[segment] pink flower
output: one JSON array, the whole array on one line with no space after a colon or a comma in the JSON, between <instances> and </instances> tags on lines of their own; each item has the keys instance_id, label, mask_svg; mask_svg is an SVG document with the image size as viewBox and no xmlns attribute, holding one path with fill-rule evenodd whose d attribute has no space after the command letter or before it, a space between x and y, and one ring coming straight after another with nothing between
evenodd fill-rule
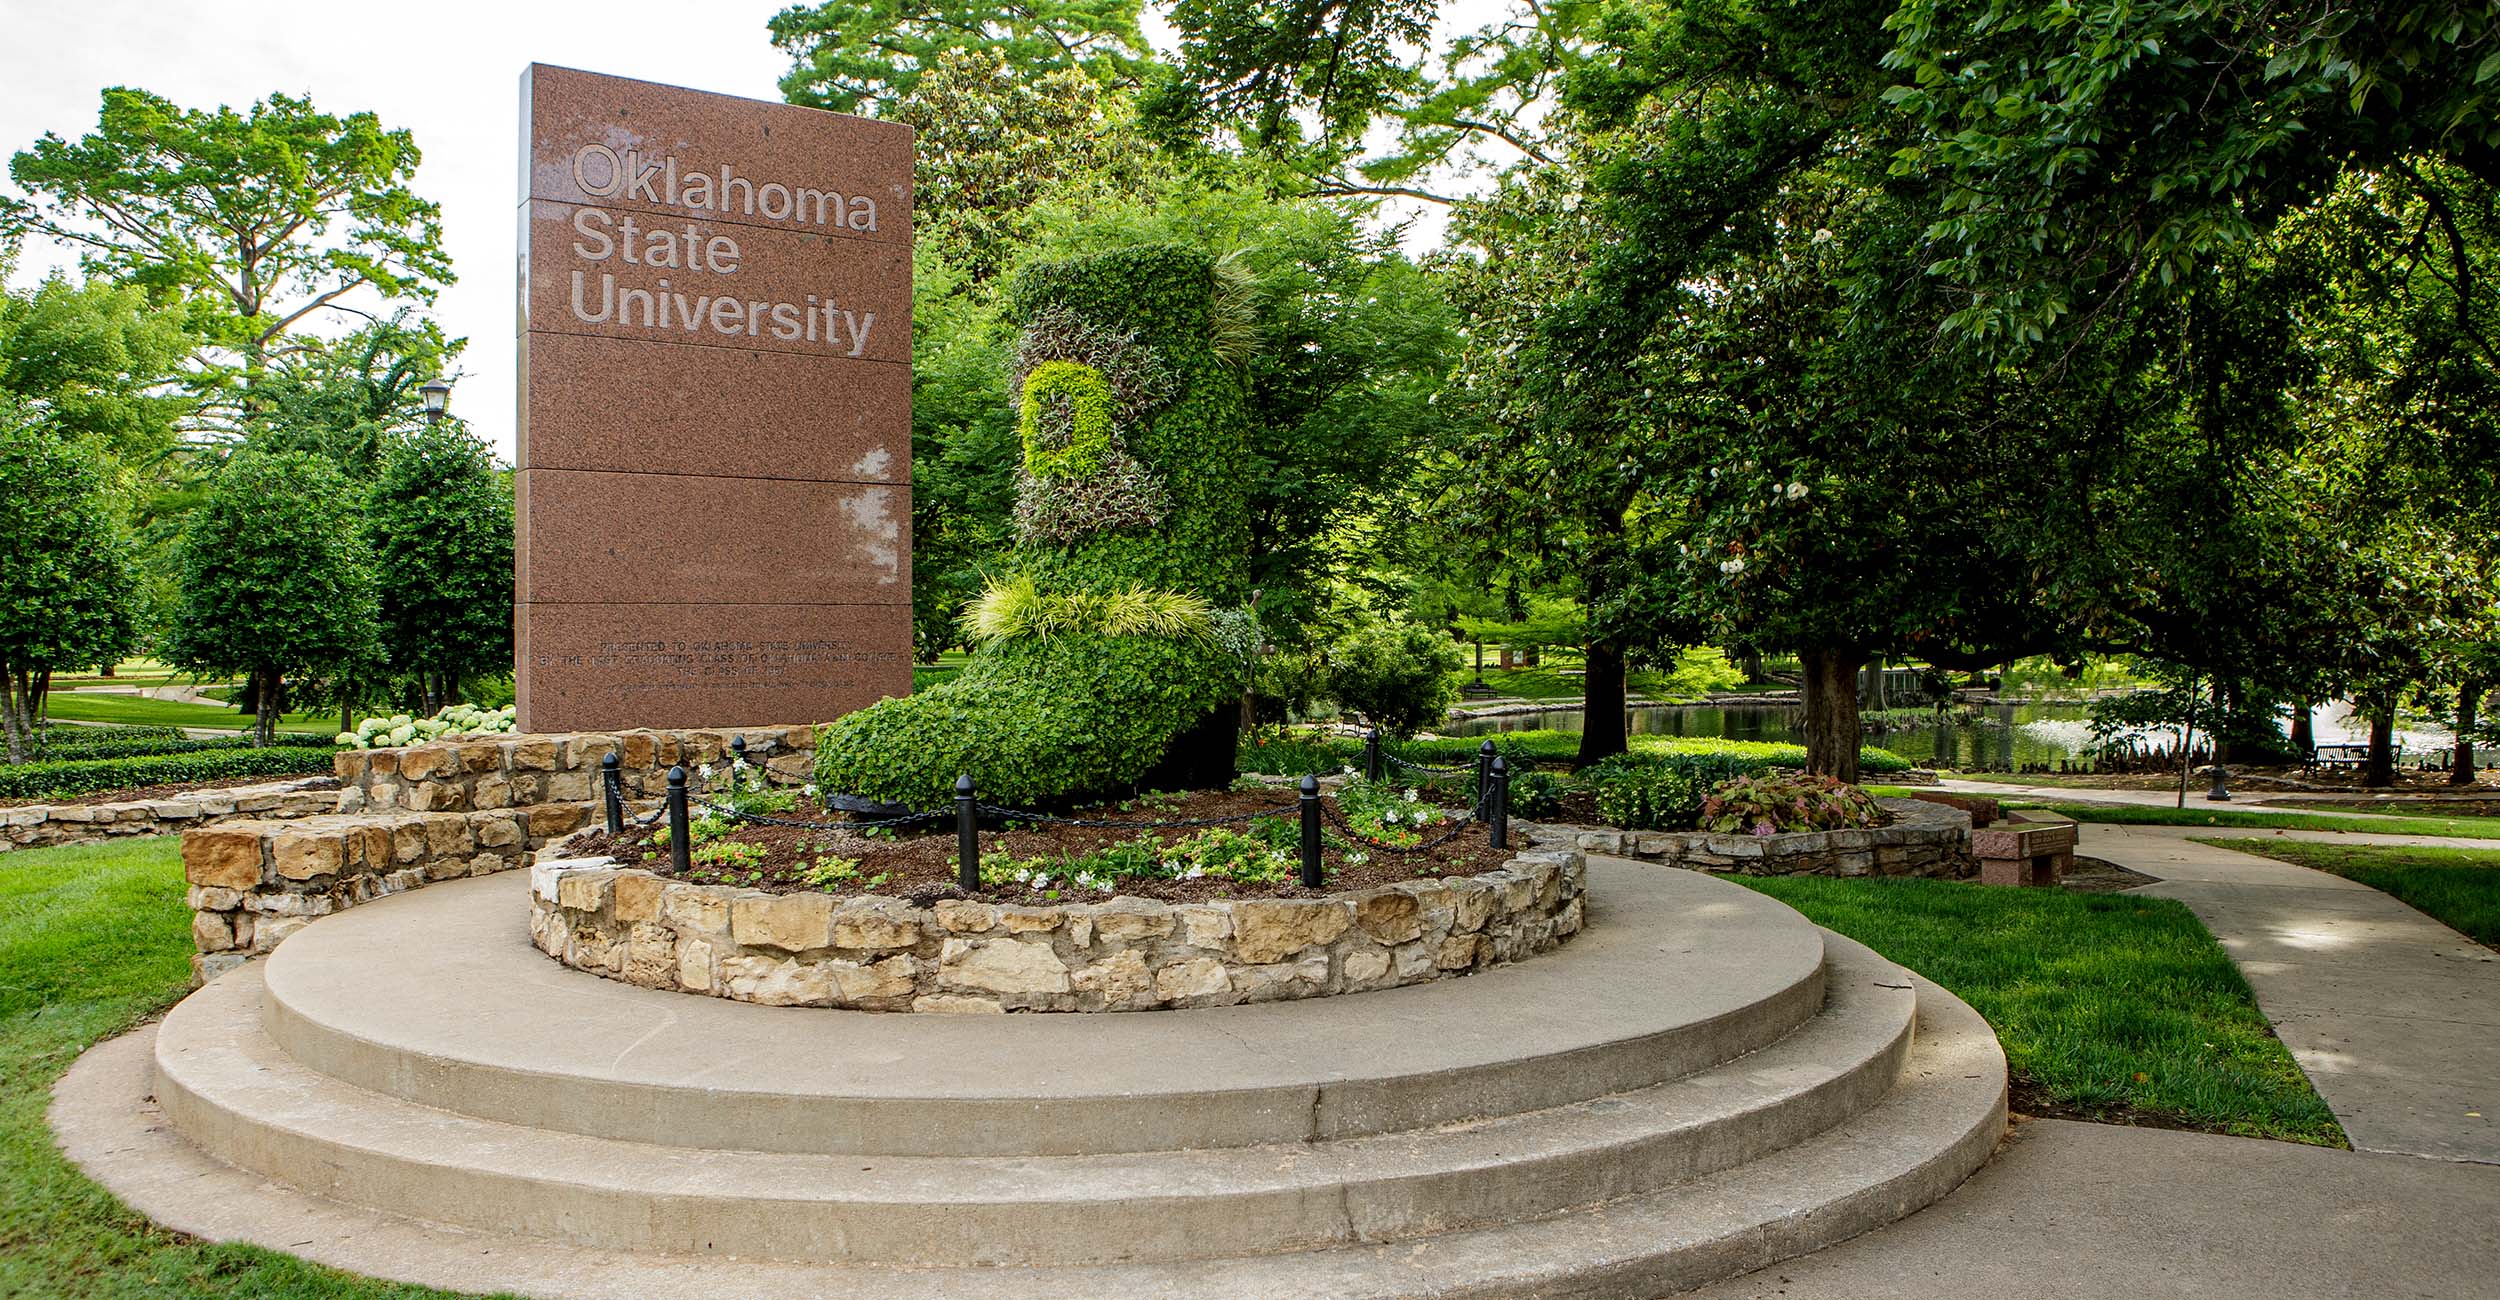
<instances>
[{"instance_id":1,"label":"pink flower","mask_svg":"<svg viewBox=\"0 0 2500 1300\"><path fill-rule=\"evenodd\" d=\"M1752 827L1751 834L1758 837L1766 837L1777 834L1777 828L1774 823L1768 820L1757 820Z\"/></svg>"}]
</instances>

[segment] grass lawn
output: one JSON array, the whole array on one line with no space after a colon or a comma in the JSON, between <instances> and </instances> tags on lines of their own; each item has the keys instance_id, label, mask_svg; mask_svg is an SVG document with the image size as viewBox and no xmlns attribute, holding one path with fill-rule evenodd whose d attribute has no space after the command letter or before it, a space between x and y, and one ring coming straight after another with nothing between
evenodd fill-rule
<instances>
[{"instance_id":1,"label":"grass lawn","mask_svg":"<svg viewBox=\"0 0 2500 1300\"><path fill-rule=\"evenodd\" d=\"M2196 838L2198 842L2266 857L2343 876L2386 893L2484 945L2500 948L2500 850L2358 845L2272 839Z\"/></svg>"},{"instance_id":2,"label":"grass lawn","mask_svg":"<svg viewBox=\"0 0 2500 1300\"><path fill-rule=\"evenodd\" d=\"M2339 1124L2269 1028L2241 974L2204 926L2178 901L1909 879L1800 877L1728 877L1794 906L1816 922L1865 943L1962 997L1995 1027L2015 1077L2017 1108L2107 1122L2142 1123L2332 1146L2346 1145Z\"/></svg>"},{"instance_id":3,"label":"grass lawn","mask_svg":"<svg viewBox=\"0 0 2500 1300\"><path fill-rule=\"evenodd\" d=\"M114 694L82 693L55 690L47 696L45 712L51 718L90 722L245 730L252 720L231 707L219 707ZM287 713L281 716L281 729L316 734L325 740L335 735L336 714Z\"/></svg>"},{"instance_id":4,"label":"grass lawn","mask_svg":"<svg viewBox=\"0 0 2500 1300\"><path fill-rule=\"evenodd\" d=\"M369 1282L254 1247L207 1245L152 1227L73 1169L54 1149L45 1114L54 1081L88 1044L130 1028L186 993L191 938L175 837L88 846L14 851L0 857L0 1297L76 1297L80 1300L315 1300L413 1300L447 1293Z\"/></svg>"},{"instance_id":5,"label":"grass lawn","mask_svg":"<svg viewBox=\"0 0 2500 1300\"><path fill-rule=\"evenodd\" d=\"M2500 817L2430 817L2363 814L2333 815L2200 808L2192 805L2186 809L2098 803L2033 801L2008 801L2007 807L2042 808L2081 822L2219 827L2253 829L2288 829L2398 835L2443 836L2500 840Z\"/></svg>"}]
</instances>

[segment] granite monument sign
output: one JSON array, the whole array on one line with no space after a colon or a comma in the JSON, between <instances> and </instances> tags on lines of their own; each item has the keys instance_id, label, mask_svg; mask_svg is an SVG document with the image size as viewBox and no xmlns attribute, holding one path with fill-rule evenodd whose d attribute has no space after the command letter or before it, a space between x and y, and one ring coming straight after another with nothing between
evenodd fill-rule
<instances>
[{"instance_id":1,"label":"granite monument sign","mask_svg":"<svg viewBox=\"0 0 2500 1300\"><path fill-rule=\"evenodd\" d=\"M910 687L911 130L895 124L534 64L522 77L516 685L520 727L529 731L821 722Z\"/></svg>"}]
</instances>

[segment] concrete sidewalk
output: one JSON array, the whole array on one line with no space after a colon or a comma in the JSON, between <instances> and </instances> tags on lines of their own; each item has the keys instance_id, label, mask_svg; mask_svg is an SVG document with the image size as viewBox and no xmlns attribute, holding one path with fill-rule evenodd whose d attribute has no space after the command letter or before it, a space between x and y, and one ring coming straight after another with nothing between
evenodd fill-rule
<instances>
[{"instance_id":1,"label":"concrete sidewalk","mask_svg":"<svg viewBox=\"0 0 2500 1300\"><path fill-rule=\"evenodd\" d=\"M2265 1013L2358 1149L2500 1165L2500 956L2391 897L2342 877L2189 841L2213 829L2086 824L2077 850L2162 879L2139 891L2188 903L2239 965Z\"/></svg>"},{"instance_id":2,"label":"concrete sidewalk","mask_svg":"<svg viewBox=\"0 0 2500 1300\"><path fill-rule=\"evenodd\" d=\"M1996 1160L1943 1200L1910 1219L1832 1248L1693 1292L1694 1300L1933 1300L1940 1297L2027 1297L2033 1300L2093 1300L2435 1298L2500 1297L2500 1169L2201 1134L2044 1120L2023 1124Z\"/></svg>"}]
</instances>

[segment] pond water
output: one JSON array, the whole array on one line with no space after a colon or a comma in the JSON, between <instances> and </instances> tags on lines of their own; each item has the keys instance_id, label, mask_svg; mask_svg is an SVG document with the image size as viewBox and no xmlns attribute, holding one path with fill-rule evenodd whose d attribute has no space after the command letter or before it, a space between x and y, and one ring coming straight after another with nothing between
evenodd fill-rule
<instances>
[{"instance_id":1,"label":"pond water","mask_svg":"<svg viewBox=\"0 0 2500 1300\"><path fill-rule=\"evenodd\" d=\"M1948 767L1966 771L2008 771L2035 764L2051 767L2087 756L2091 739L2087 706L2079 702L2041 702L1982 706L1977 719L1866 734L1867 743L1890 749L1922 767ZM1804 744L1801 708L1792 704L1637 705L1627 711L1635 733ZM1581 709L1563 708L1451 722L1440 729L1444 735L1468 736L1541 729L1577 732L1583 729ZM2359 743L2367 740L2367 723L2338 701L2313 711L2313 727L2318 744ZM2400 730L2401 761L2410 765L2453 744L2447 733L2424 728ZM2168 746L2172 733L2162 732L2147 738L2153 746ZM2483 753L2481 762L2500 762L2500 753Z\"/></svg>"},{"instance_id":2,"label":"pond water","mask_svg":"<svg viewBox=\"0 0 2500 1300\"><path fill-rule=\"evenodd\" d=\"M2050 764L2079 757L2089 742L2085 706L2076 702L1986 706L1977 722L1956 722L1869 734L1866 741L1892 750L1920 766L1944 766L1967 770L2006 770L2021 764ZM1793 705L1640 705L1628 710L1633 733L1803 744L1802 709ZM1567 708L1453 722L1441 728L1442 734L1468 736L1541 729L1575 732L1584 729L1581 709Z\"/></svg>"}]
</instances>

